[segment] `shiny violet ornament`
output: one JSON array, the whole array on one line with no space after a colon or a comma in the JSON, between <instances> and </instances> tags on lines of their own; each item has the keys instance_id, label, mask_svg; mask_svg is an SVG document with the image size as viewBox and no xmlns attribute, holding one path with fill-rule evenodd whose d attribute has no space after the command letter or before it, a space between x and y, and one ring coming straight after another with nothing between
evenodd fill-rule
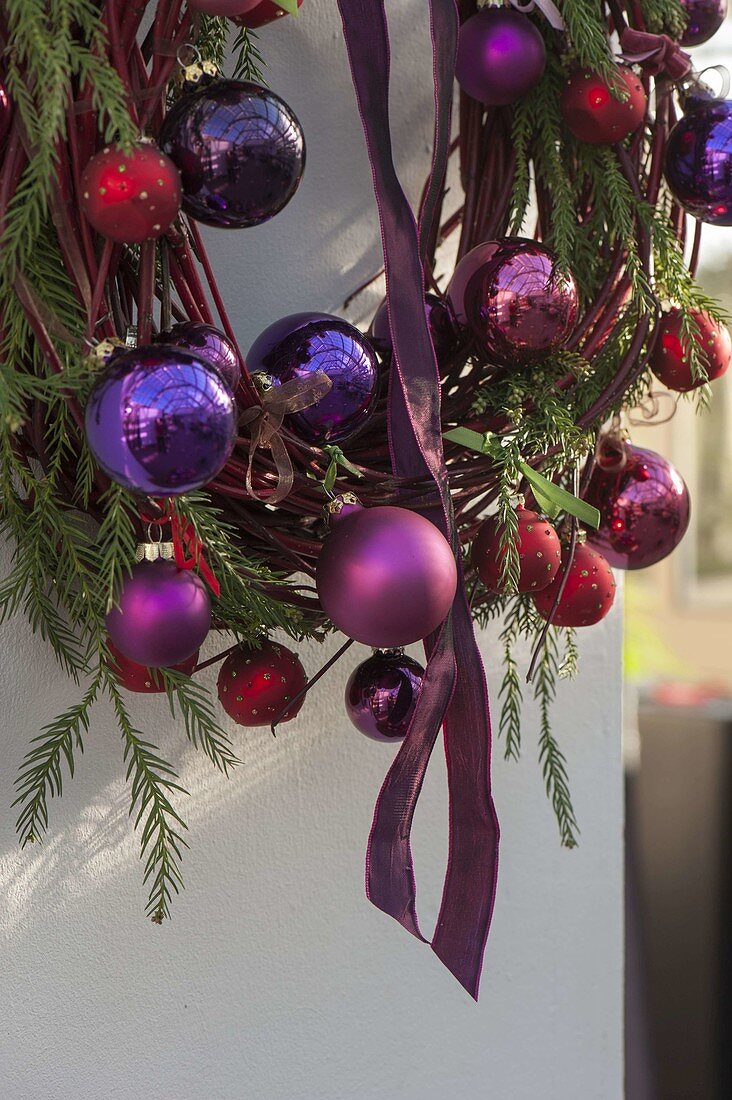
<instances>
[{"instance_id":1,"label":"shiny violet ornament","mask_svg":"<svg viewBox=\"0 0 732 1100\"><path fill-rule=\"evenodd\" d=\"M692 47L700 45L711 39L725 20L727 12L727 0L681 0L681 5L690 20L680 40L680 45L684 47Z\"/></svg>"},{"instance_id":2,"label":"shiny violet ornament","mask_svg":"<svg viewBox=\"0 0 732 1100\"><path fill-rule=\"evenodd\" d=\"M316 568L316 584L322 608L338 629L355 640L379 648L392 648L410 644L426 637L442 623L451 608L457 585L456 563L450 546L436 526L419 514L400 507L380 506L356 511L340 520L323 545Z\"/></svg>"},{"instance_id":3,"label":"shiny violet ornament","mask_svg":"<svg viewBox=\"0 0 732 1100\"><path fill-rule=\"evenodd\" d=\"M400 649L376 652L353 671L346 686L345 701L348 716L356 728L365 735L377 741L400 741L405 737L415 709L425 670L414 660L403 653Z\"/></svg>"},{"instance_id":4,"label":"shiny violet ornament","mask_svg":"<svg viewBox=\"0 0 732 1100\"><path fill-rule=\"evenodd\" d=\"M357 328L340 318L320 313L299 313L282 318L265 329L255 341L246 357L249 374L265 374L276 386L297 378L304 379L316 371L322 371L331 379L332 387L328 394L314 405L287 417L287 426L304 441L317 445L340 442L352 436L365 425L374 407L378 386L378 360L368 340Z\"/></svg>"},{"instance_id":5,"label":"shiny violet ornament","mask_svg":"<svg viewBox=\"0 0 732 1100\"><path fill-rule=\"evenodd\" d=\"M189 350L215 368L233 392L237 388L241 375L239 357L233 342L223 333L211 325L192 321L175 324L169 331L161 333L155 338L155 342Z\"/></svg>"},{"instance_id":6,"label":"shiny violet ornament","mask_svg":"<svg viewBox=\"0 0 732 1100\"><path fill-rule=\"evenodd\" d=\"M206 587L196 573L190 570L179 570L174 562L159 559L153 562L143 561L134 566L130 575L124 580L117 604L106 616L106 626L110 639L124 657L148 668L168 667L187 661L202 644L211 627L211 603Z\"/></svg>"},{"instance_id":7,"label":"shiny violet ornament","mask_svg":"<svg viewBox=\"0 0 732 1100\"><path fill-rule=\"evenodd\" d=\"M448 288L448 296L458 323L467 323L480 350L491 362L518 365L535 362L561 347L571 335L577 320L579 305L577 288L572 275L561 271L551 251L534 240L518 237L510 237L478 245L464 256L458 264Z\"/></svg>"},{"instance_id":8,"label":"shiny violet ornament","mask_svg":"<svg viewBox=\"0 0 732 1100\"><path fill-rule=\"evenodd\" d=\"M666 147L664 171L668 185L675 199L686 212L704 222L720 225L732 225L732 101L693 96L689 98L687 113L676 124L671 131Z\"/></svg>"},{"instance_id":9,"label":"shiny violet ornament","mask_svg":"<svg viewBox=\"0 0 732 1100\"><path fill-rule=\"evenodd\" d=\"M304 137L298 120L285 102L270 90L251 82L232 80L218 80L182 96L167 115L160 133L160 145L180 170L183 188L183 208L192 217L208 225L224 228L241 228L261 224L277 214L292 198L301 180L305 162Z\"/></svg>"},{"instance_id":10,"label":"shiny violet ornament","mask_svg":"<svg viewBox=\"0 0 732 1100\"><path fill-rule=\"evenodd\" d=\"M87 439L93 455L112 480L136 492L157 496L178 495L207 484L225 464L233 447L236 430L236 415L232 393L219 374L197 355L179 348L156 344L115 355L103 371L93 389L86 408L85 425Z\"/></svg>"},{"instance_id":11,"label":"shiny violet ornament","mask_svg":"<svg viewBox=\"0 0 732 1100\"><path fill-rule=\"evenodd\" d=\"M546 63L546 52L543 39L537 28L525 14L502 7L487 7L470 17L460 28L455 72L457 81L467 94L482 103L495 106L512 104L527 94L542 78Z\"/></svg>"},{"instance_id":12,"label":"shiny violet ornament","mask_svg":"<svg viewBox=\"0 0 732 1100\"><path fill-rule=\"evenodd\" d=\"M676 469L667 459L652 451L625 444L624 449L626 460L621 469L606 469L596 466L586 493L586 500L600 510L601 522L598 531L589 531L587 541L604 556L613 567L631 570L648 567L667 557L681 541L688 527L690 515L690 501L687 486Z\"/></svg>"},{"instance_id":13,"label":"shiny violet ornament","mask_svg":"<svg viewBox=\"0 0 732 1100\"><path fill-rule=\"evenodd\" d=\"M433 293L425 293L425 313L437 358L454 348L457 340L457 332L448 304ZM387 301L383 299L373 317L369 331L369 336L374 346L381 354L390 353L392 349L391 333L389 323Z\"/></svg>"}]
</instances>

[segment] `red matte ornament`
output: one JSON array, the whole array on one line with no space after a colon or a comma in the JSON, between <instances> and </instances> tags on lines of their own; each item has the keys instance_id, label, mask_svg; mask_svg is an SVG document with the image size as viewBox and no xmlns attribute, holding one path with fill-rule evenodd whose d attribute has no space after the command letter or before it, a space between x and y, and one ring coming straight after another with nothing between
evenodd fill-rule
<instances>
[{"instance_id":1,"label":"red matte ornament","mask_svg":"<svg viewBox=\"0 0 732 1100\"><path fill-rule=\"evenodd\" d=\"M561 546L558 535L549 522L532 511L519 506L517 540L520 564L518 589L520 593L536 592L546 587L556 576L561 561ZM481 580L489 591L499 594L502 590L501 575L505 553L501 549L500 526L498 516L490 516L480 527L471 548L471 561Z\"/></svg>"},{"instance_id":2,"label":"red matte ornament","mask_svg":"<svg viewBox=\"0 0 732 1100\"><path fill-rule=\"evenodd\" d=\"M238 16L233 17L233 22L249 29L256 29L273 22L288 14L286 10L270 0L257 0L256 6ZM297 0L298 8L302 6L303 0Z\"/></svg>"},{"instance_id":3,"label":"red matte ornament","mask_svg":"<svg viewBox=\"0 0 732 1100\"><path fill-rule=\"evenodd\" d=\"M624 86L628 96L622 101L613 95L608 84L602 76L589 70L578 70L573 73L564 89L561 99L561 112L567 126L575 137L588 144L614 144L625 139L642 124L647 109L647 97L640 79L630 68L620 65L615 70L620 83Z\"/></svg>"},{"instance_id":4,"label":"red matte ornament","mask_svg":"<svg viewBox=\"0 0 732 1100\"><path fill-rule=\"evenodd\" d=\"M179 172L171 159L152 144L143 144L128 154L117 147L108 147L94 156L87 165L81 178L82 210L94 229L107 239L120 243L134 244L159 237L166 232L179 213L181 204L181 185Z\"/></svg>"},{"instance_id":5,"label":"red matte ornament","mask_svg":"<svg viewBox=\"0 0 732 1100\"><path fill-rule=\"evenodd\" d=\"M581 627L593 625L603 619L608 613L614 601L616 589L616 584L613 572L605 558L585 543L579 543L576 547L566 584L553 621L553 625L565 627ZM563 568L548 587L539 592L534 598L534 605L541 618L548 619L564 572ZM564 548L562 552L562 565L566 562L568 550Z\"/></svg>"},{"instance_id":6,"label":"red matte ornament","mask_svg":"<svg viewBox=\"0 0 732 1100\"><path fill-rule=\"evenodd\" d=\"M258 5L259 0L188 0L188 5L191 9L205 13L213 16L234 17L245 13Z\"/></svg>"},{"instance_id":7,"label":"red matte ornament","mask_svg":"<svg viewBox=\"0 0 732 1100\"><path fill-rule=\"evenodd\" d=\"M689 392L703 385L704 379L694 378L691 367L689 342L682 330L683 315L679 309L674 308L661 319L654 351L649 364L655 376L670 390L677 392ZM705 313L698 311L691 314L699 327L699 332L694 341L701 352L701 357L710 381L717 379L727 371L732 360L732 339L727 328Z\"/></svg>"},{"instance_id":8,"label":"red matte ornament","mask_svg":"<svg viewBox=\"0 0 732 1100\"><path fill-rule=\"evenodd\" d=\"M220 670L217 686L219 700L227 713L238 725L255 727L269 724L280 715L282 708L304 688L307 682L307 675L297 655L284 646L268 640L258 649L242 644L226 658ZM298 713L304 701L304 697L293 704L279 720L280 722L292 720Z\"/></svg>"},{"instance_id":9,"label":"red matte ornament","mask_svg":"<svg viewBox=\"0 0 732 1100\"><path fill-rule=\"evenodd\" d=\"M149 694L166 692L163 680L155 675L158 670L149 668L127 658L110 640L108 646L111 657L110 667L122 687L131 692ZM187 660L179 664L172 666L174 670L191 676L198 662L199 653L197 649Z\"/></svg>"}]
</instances>

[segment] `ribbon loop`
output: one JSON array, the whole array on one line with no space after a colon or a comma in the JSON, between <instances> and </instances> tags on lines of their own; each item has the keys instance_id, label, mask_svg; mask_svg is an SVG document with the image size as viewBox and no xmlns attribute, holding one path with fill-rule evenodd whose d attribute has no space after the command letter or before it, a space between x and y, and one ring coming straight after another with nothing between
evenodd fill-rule
<instances>
[{"instance_id":1,"label":"ribbon loop","mask_svg":"<svg viewBox=\"0 0 732 1100\"><path fill-rule=\"evenodd\" d=\"M690 73L692 65L690 56L682 50L678 43L665 34L654 34L625 26L620 34L621 57L626 62L640 65L646 73L653 76L664 75L673 81L683 80Z\"/></svg>"},{"instance_id":2,"label":"ribbon loop","mask_svg":"<svg viewBox=\"0 0 732 1100\"><path fill-rule=\"evenodd\" d=\"M559 10L552 0L529 0L523 3L518 0L510 0L510 5L517 11L524 14L529 14L538 9L556 31L563 31L567 28Z\"/></svg>"},{"instance_id":3,"label":"ribbon loop","mask_svg":"<svg viewBox=\"0 0 732 1100\"><path fill-rule=\"evenodd\" d=\"M289 453L280 433L286 415L298 412L317 403L332 389L332 383L326 372L317 370L305 378L293 379L281 385L274 385L260 393L261 405L244 410L239 423L250 428L250 438L246 478L247 493L255 499L271 504L279 503L289 495L294 484L294 471ZM258 449L270 449L275 467L277 480L273 491L261 495L255 489L253 483L253 462Z\"/></svg>"}]
</instances>

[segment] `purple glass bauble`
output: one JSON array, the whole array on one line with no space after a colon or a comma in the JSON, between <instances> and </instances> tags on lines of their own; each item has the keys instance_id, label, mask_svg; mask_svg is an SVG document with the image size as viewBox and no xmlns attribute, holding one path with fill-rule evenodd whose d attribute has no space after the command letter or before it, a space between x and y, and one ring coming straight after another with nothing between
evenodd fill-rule
<instances>
[{"instance_id":1,"label":"purple glass bauble","mask_svg":"<svg viewBox=\"0 0 732 1100\"><path fill-rule=\"evenodd\" d=\"M414 712L424 673L422 666L399 650L378 651L354 670L347 683L345 694L346 710L351 721L358 730L374 740L382 741L398 741L405 737Z\"/></svg>"},{"instance_id":2,"label":"purple glass bauble","mask_svg":"<svg viewBox=\"0 0 732 1100\"><path fill-rule=\"evenodd\" d=\"M665 176L673 196L685 211L704 222L722 225L732 225L732 100L703 100L694 98L689 105L690 109L674 126L668 138L665 156Z\"/></svg>"},{"instance_id":3,"label":"purple glass bauble","mask_svg":"<svg viewBox=\"0 0 732 1100\"><path fill-rule=\"evenodd\" d=\"M680 40L680 45L686 47L697 46L709 40L716 32L725 20L727 12L727 0L681 0L681 5L690 20Z\"/></svg>"},{"instance_id":4,"label":"purple glass bauble","mask_svg":"<svg viewBox=\"0 0 732 1100\"><path fill-rule=\"evenodd\" d=\"M448 289L449 300L458 322L469 326L480 350L490 361L510 365L534 362L562 346L570 336L577 320L579 305L577 289L572 275L561 271L551 251L534 240L518 237L509 237L479 245L466 254L458 264Z\"/></svg>"},{"instance_id":5,"label":"purple glass bauble","mask_svg":"<svg viewBox=\"0 0 732 1100\"><path fill-rule=\"evenodd\" d=\"M316 583L321 606L337 628L355 640L379 648L392 648L407 645L426 637L442 623L452 605L457 583L457 570L452 550L438 528L421 515L400 507L385 506L363 509L341 519L326 540L317 562Z\"/></svg>"},{"instance_id":6,"label":"purple glass bauble","mask_svg":"<svg viewBox=\"0 0 732 1100\"><path fill-rule=\"evenodd\" d=\"M233 342L224 334L211 325L192 321L177 323L169 331L158 334L155 342L189 350L215 368L233 392L238 385L241 376L239 357Z\"/></svg>"},{"instance_id":7,"label":"purple glass bauble","mask_svg":"<svg viewBox=\"0 0 732 1100\"><path fill-rule=\"evenodd\" d=\"M546 62L546 51L540 32L526 15L506 8L488 7L471 17L460 27L456 66L456 77L463 90L478 101L488 105L498 106L512 104L528 93L542 78Z\"/></svg>"},{"instance_id":8,"label":"purple glass bauble","mask_svg":"<svg viewBox=\"0 0 732 1100\"><path fill-rule=\"evenodd\" d=\"M255 83L233 80L220 80L185 95L175 104L165 119L158 142L181 172L184 210L195 219L209 225L225 228L238 228L258 225L278 213L292 198L301 180L305 162L304 137L298 120L285 102L271 91Z\"/></svg>"},{"instance_id":9,"label":"purple glass bauble","mask_svg":"<svg viewBox=\"0 0 732 1100\"><path fill-rule=\"evenodd\" d=\"M603 555L613 567L631 570L648 567L668 556L680 542L688 527L690 515L690 500L687 486L674 466L666 458L652 451L626 444L626 462L622 469L615 471L595 467L585 498L601 512L601 523L598 530L588 532L588 542Z\"/></svg>"},{"instance_id":10,"label":"purple glass bauble","mask_svg":"<svg viewBox=\"0 0 732 1100\"><path fill-rule=\"evenodd\" d=\"M232 393L217 372L202 359L187 350L155 344L115 355L104 369L92 391L86 410L85 425L88 442L95 459L114 481L136 492L157 496L178 495L203 486L219 472L231 453L236 433L236 415Z\"/></svg>"},{"instance_id":11,"label":"purple glass bauble","mask_svg":"<svg viewBox=\"0 0 732 1100\"><path fill-rule=\"evenodd\" d=\"M340 318L320 313L298 313L281 318L262 332L249 350L246 360L250 374L260 372L270 377L276 385L298 378L306 378L315 371L322 371L331 379L332 387L328 394L315 404L288 417L287 422L292 431L308 443L317 445L340 442L353 435L365 425L374 406L378 385L378 360L366 337L356 328Z\"/></svg>"},{"instance_id":12,"label":"purple glass bauble","mask_svg":"<svg viewBox=\"0 0 732 1100\"><path fill-rule=\"evenodd\" d=\"M434 294L428 292L425 296L425 313L437 358L453 348L456 342L457 333L448 304ZM383 354L392 352L392 344L387 302L384 298L375 312L369 331L369 336L378 352Z\"/></svg>"},{"instance_id":13,"label":"purple glass bauble","mask_svg":"<svg viewBox=\"0 0 732 1100\"><path fill-rule=\"evenodd\" d=\"M211 627L211 603L206 587L196 573L189 570L178 570L174 562L158 560L153 562L144 561L135 565L130 576L124 581L117 605L106 615L106 628L113 643L125 657L149 668L173 666L187 660L202 644Z\"/></svg>"}]
</instances>

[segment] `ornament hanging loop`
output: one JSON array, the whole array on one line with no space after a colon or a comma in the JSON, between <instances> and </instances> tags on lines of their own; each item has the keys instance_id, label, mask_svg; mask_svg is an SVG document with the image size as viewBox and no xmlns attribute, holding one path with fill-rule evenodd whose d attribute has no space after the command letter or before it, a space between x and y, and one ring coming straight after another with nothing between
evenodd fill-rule
<instances>
[{"instance_id":1,"label":"ornament hanging loop","mask_svg":"<svg viewBox=\"0 0 732 1100\"><path fill-rule=\"evenodd\" d=\"M526 0L526 2L521 2L521 0L509 0L510 6L515 10L523 14L529 14L538 9L554 30L561 31L565 31L566 27L562 15L552 0Z\"/></svg>"},{"instance_id":2,"label":"ornament hanging loop","mask_svg":"<svg viewBox=\"0 0 732 1100\"><path fill-rule=\"evenodd\" d=\"M691 106L696 102L706 102L727 99L730 91L730 71L723 65L719 64L706 67L699 72L691 71L686 79L679 86L679 94L683 106ZM715 73L718 79L719 86L717 90L704 78L710 73Z\"/></svg>"}]
</instances>

